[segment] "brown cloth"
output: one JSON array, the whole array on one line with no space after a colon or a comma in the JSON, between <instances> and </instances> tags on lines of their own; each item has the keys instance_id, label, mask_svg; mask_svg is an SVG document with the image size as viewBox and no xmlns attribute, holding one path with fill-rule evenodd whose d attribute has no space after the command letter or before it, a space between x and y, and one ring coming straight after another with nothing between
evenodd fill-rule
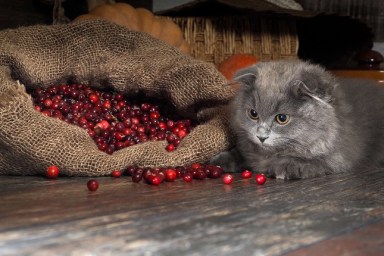
<instances>
[{"instance_id":1,"label":"brown cloth","mask_svg":"<svg viewBox=\"0 0 384 256\"><path fill-rule=\"evenodd\" d=\"M55 165L59 167L61 175L76 176L98 176L109 175L113 169L125 169L128 165L149 166L175 166L207 161L214 155L227 148L233 143L225 113L226 105L233 95L233 91L226 85L226 80L213 65L183 54L177 49L144 33L131 31L124 27L100 20L94 20L62 25L40 25L0 31L0 175L34 175L43 174L49 165ZM34 109L31 98L24 88L45 87L55 84L69 83L68 81L85 84L95 88L113 87L117 91L132 95L140 91L151 97L157 97L168 100L175 106L182 117L196 119L200 123L183 140L174 152L165 151L166 141L147 142L121 149L110 155L99 150L91 137L81 128L44 115Z\"/></svg>"}]
</instances>

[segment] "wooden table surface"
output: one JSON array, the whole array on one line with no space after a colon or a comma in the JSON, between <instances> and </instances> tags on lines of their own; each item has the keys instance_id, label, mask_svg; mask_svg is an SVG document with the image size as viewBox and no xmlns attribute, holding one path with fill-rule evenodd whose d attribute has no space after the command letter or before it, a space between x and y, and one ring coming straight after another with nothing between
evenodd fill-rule
<instances>
[{"instance_id":1,"label":"wooden table surface","mask_svg":"<svg viewBox=\"0 0 384 256\"><path fill-rule=\"evenodd\" d=\"M98 178L101 187L95 192L88 191L86 185L89 178L81 177L72 178L60 177L56 180L49 180L43 177L22 177L0 176L0 255L179 255L374 255L384 255L384 170L378 170L365 173L330 176L306 180L286 181L270 179L263 185L257 185L254 180L242 180L239 174L232 185L224 185L221 179L210 179L188 183L179 180L154 186L141 183L133 183L128 176L118 178L106 177Z\"/></svg>"}]
</instances>

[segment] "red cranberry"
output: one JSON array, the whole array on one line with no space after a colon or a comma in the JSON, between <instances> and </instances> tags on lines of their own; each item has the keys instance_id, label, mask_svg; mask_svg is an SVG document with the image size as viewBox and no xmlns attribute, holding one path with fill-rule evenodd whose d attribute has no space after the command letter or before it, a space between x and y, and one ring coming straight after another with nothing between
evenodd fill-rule
<instances>
[{"instance_id":1,"label":"red cranberry","mask_svg":"<svg viewBox=\"0 0 384 256\"><path fill-rule=\"evenodd\" d=\"M165 172L165 180L168 181L172 181L176 180L177 176L177 174L176 170L172 169L167 169Z\"/></svg>"},{"instance_id":2,"label":"red cranberry","mask_svg":"<svg viewBox=\"0 0 384 256\"><path fill-rule=\"evenodd\" d=\"M224 184L230 185L228 184L230 184L234 181L234 177L230 174L224 174L223 179Z\"/></svg>"},{"instance_id":3,"label":"red cranberry","mask_svg":"<svg viewBox=\"0 0 384 256\"><path fill-rule=\"evenodd\" d=\"M58 177L59 173L59 168L57 166L51 165L53 166L49 166L46 171L46 177L50 179L56 179Z\"/></svg>"},{"instance_id":4,"label":"red cranberry","mask_svg":"<svg viewBox=\"0 0 384 256\"><path fill-rule=\"evenodd\" d=\"M147 169L143 170L142 168L142 172L143 178L147 181L149 181L150 178L153 174L151 169Z\"/></svg>"},{"instance_id":5,"label":"red cranberry","mask_svg":"<svg viewBox=\"0 0 384 256\"><path fill-rule=\"evenodd\" d=\"M88 190L92 191L96 191L97 190L99 186L99 182L97 181L98 180L92 179L87 182L87 186Z\"/></svg>"},{"instance_id":6,"label":"red cranberry","mask_svg":"<svg viewBox=\"0 0 384 256\"><path fill-rule=\"evenodd\" d=\"M179 130L177 134L180 139L183 139L187 134L186 130Z\"/></svg>"},{"instance_id":7,"label":"red cranberry","mask_svg":"<svg viewBox=\"0 0 384 256\"><path fill-rule=\"evenodd\" d=\"M132 117L131 120L132 124L137 125L140 123L139 119L136 117Z\"/></svg>"},{"instance_id":8,"label":"red cranberry","mask_svg":"<svg viewBox=\"0 0 384 256\"><path fill-rule=\"evenodd\" d=\"M266 176L264 174L260 173L261 174L257 174L255 177L255 181L256 179L257 184L262 185L266 182Z\"/></svg>"},{"instance_id":9,"label":"red cranberry","mask_svg":"<svg viewBox=\"0 0 384 256\"><path fill-rule=\"evenodd\" d=\"M201 168L201 164L199 163L194 163L190 166L194 169L196 169Z\"/></svg>"},{"instance_id":10,"label":"red cranberry","mask_svg":"<svg viewBox=\"0 0 384 256\"><path fill-rule=\"evenodd\" d=\"M151 112L150 114L150 118L153 119L158 119L160 116L161 115L157 112Z\"/></svg>"},{"instance_id":11,"label":"red cranberry","mask_svg":"<svg viewBox=\"0 0 384 256\"><path fill-rule=\"evenodd\" d=\"M177 166L175 169L177 176L177 178L181 178L184 173L186 172L186 168L183 166Z\"/></svg>"},{"instance_id":12,"label":"red cranberry","mask_svg":"<svg viewBox=\"0 0 384 256\"><path fill-rule=\"evenodd\" d=\"M151 105L147 103L143 103L142 105L141 103L141 110L146 112L149 111L150 106Z\"/></svg>"},{"instance_id":13,"label":"red cranberry","mask_svg":"<svg viewBox=\"0 0 384 256\"><path fill-rule=\"evenodd\" d=\"M172 120L168 120L167 123L166 122L168 128L173 128L174 126L174 122Z\"/></svg>"},{"instance_id":14,"label":"red cranberry","mask_svg":"<svg viewBox=\"0 0 384 256\"><path fill-rule=\"evenodd\" d=\"M159 173L154 174L159 177L160 181L161 184L165 179L165 174L162 172L157 172Z\"/></svg>"},{"instance_id":15,"label":"red cranberry","mask_svg":"<svg viewBox=\"0 0 384 256\"><path fill-rule=\"evenodd\" d=\"M89 101L92 103L96 104L98 102L99 98L96 94L90 94L88 97Z\"/></svg>"},{"instance_id":16,"label":"red cranberry","mask_svg":"<svg viewBox=\"0 0 384 256\"><path fill-rule=\"evenodd\" d=\"M167 126L164 122L159 122L158 125L159 129L162 131L166 130Z\"/></svg>"},{"instance_id":17,"label":"red cranberry","mask_svg":"<svg viewBox=\"0 0 384 256\"><path fill-rule=\"evenodd\" d=\"M53 100L46 98L48 99L45 99L43 103L46 108L50 108L53 102L51 101Z\"/></svg>"},{"instance_id":18,"label":"red cranberry","mask_svg":"<svg viewBox=\"0 0 384 256\"><path fill-rule=\"evenodd\" d=\"M52 115L50 110L43 110L41 113L46 116L51 117Z\"/></svg>"},{"instance_id":19,"label":"red cranberry","mask_svg":"<svg viewBox=\"0 0 384 256\"><path fill-rule=\"evenodd\" d=\"M107 130L105 129L109 128L110 124L107 122L109 121L103 120L99 122L95 125L95 128L100 128L102 130Z\"/></svg>"},{"instance_id":20,"label":"red cranberry","mask_svg":"<svg viewBox=\"0 0 384 256\"><path fill-rule=\"evenodd\" d=\"M116 178L120 178L121 176L121 171L119 170L115 170L111 172L111 176Z\"/></svg>"},{"instance_id":21,"label":"red cranberry","mask_svg":"<svg viewBox=\"0 0 384 256\"><path fill-rule=\"evenodd\" d=\"M178 138L173 134L168 134L166 137L167 142L171 144L172 143Z\"/></svg>"},{"instance_id":22,"label":"red cranberry","mask_svg":"<svg viewBox=\"0 0 384 256\"><path fill-rule=\"evenodd\" d=\"M153 185L159 185L161 182L161 178L157 175L151 175L148 179L149 183Z\"/></svg>"},{"instance_id":23,"label":"red cranberry","mask_svg":"<svg viewBox=\"0 0 384 256\"><path fill-rule=\"evenodd\" d=\"M114 135L115 139L118 141L122 141L125 137L126 135L123 133L119 132L115 132Z\"/></svg>"},{"instance_id":24,"label":"red cranberry","mask_svg":"<svg viewBox=\"0 0 384 256\"><path fill-rule=\"evenodd\" d=\"M131 176L134 172L136 168L134 167L136 166L128 166L126 169L127 175L130 175Z\"/></svg>"},{"instance_id":25,"label":"red cranberry","mask_svg":"<svg viewBox=\"0 0 384 256\"><path fill-rule=\"evenodd\" d=\"M252 174L252 172L248 170L244 170L241 174L242 178L247 179L251 178Z\"/></svg>"},{"instance_id":26,"label":"red cranberry","mask_svg":"<svg viewBox=\"0 0 384 256\"><path fill-rule=\"evenodd\" d=\"M210 174L210 178L217 178L221 177L222 173L223 173L223 169L219 166L212 166L211 169Z\"/></svg>"},{"instance_id":27,"label":"red cranberry","mask_svg":"<svg viewBox=\"0 0 384 256\"><path fill-rule=\"evenodd\" d=\"M143 174L141 173L135 173L131 176L133 177L131 178L133 182L137 183L141 181L143 177Z\"/></svg>"},{"instance_id":28,"label":"red cranberry","mask_svg":"<svg viewBox=\"0 0 384 256\"><path fill-rule=\"evenodd\" d=\"M173 144L169 144L166 146L166 150L169 152L171 152L175 150L175 146Z\"/></svg>"},{"instance_id":29,"label":"red cranberry","mask_svg":"<svg viewBox=\"0 0 384 256\"><path fill-rule=\"evenodd\" d=\"M180 144L181 140L180 139L176 139L171 143L176 147Z\"/></svg>"},{"instance_id":30,"label":"red cranberry","mask_svg":"<svg viewBox=\"0 0 384 256\"><path fill-rule=\"evenodd\" d=\"M198 168L196 172L193 177L193 178L201 180L204 180L207 176L205 172L200 168L199 169Z\"/></svg>"},{"instance_id":31,"label":"red cranberry","mask_svg":"<svg viewBox=\"0 0 384 256\"><path fill-rule=\"evenodd\" d=\"M109 100L105 100L102 105L104 109L110 109L111 107L112 106L110 101Z\"/></svg>"},{"instance_id":32,"label":"red cranberry","mask_svg":"<svg viewBox=\"0 0 384 256\"><path fill-rule=\"evenodd\" d=\"M193 179L192 175L188 173L184 173L182 176L182 178L184 182L188 182L188 183L193 181Z\"/></svg>"},{"instance_id":33,"label":"red cranberry","mask_svg":"<svg viewBox=\"0 0 384 256\"><path fill-rule=\"evenodd\" d=\"M188 167L187 170L187 172L193 176L194 177L196 175L197 169L191 168L193 167Z\"/></svg>"}]
</instances>

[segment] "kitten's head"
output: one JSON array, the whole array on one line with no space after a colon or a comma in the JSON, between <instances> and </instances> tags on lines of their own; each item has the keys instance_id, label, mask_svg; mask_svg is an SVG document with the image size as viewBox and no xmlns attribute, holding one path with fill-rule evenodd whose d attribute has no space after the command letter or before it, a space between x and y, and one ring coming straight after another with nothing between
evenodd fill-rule
<instances>
[{"instance_id":1,"label":"kitten's head","mask_svg":"<svg viewBox=\"0 0 384 256\"><path fill-rule=\"evenodd\" d=\"M316 65L296 60L285 60L281 61L261 62L238 72L234 79L240 86L232 104L231 124L237 136L239 146L251 143L256 144L267 151L276 152L289 151L294 153L320 155L332 147L336 136L338 123L333 106L332 92L336 84L335 79L322 68Z\"/></svg>"}]
</instances>

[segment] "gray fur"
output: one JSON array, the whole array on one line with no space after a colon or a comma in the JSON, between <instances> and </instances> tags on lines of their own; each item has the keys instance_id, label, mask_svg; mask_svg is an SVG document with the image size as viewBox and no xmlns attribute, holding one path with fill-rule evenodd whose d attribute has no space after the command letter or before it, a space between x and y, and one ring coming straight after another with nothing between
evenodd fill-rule
<instances>
[{"instance_id":1,"label":"gray fur","mask_svg":"<svg viewBox=\"0 0 384 256\"><path fill-rule=\"evenodd\" d=\"M330 174L361 170L363 168L376 168L384 161L384 86L380 86L370 80L340 79L333 76L320 66L297 60L284 60L282 61L261 62L238 72L235 79L241 85L231 105L231 128L236 136L237 143L235 148L228 152L223 152L212 159L211 163L221 165L226 171L239 171L243 168L249 168L256 172L262 172L272 177L287 179L307 178ZM284 114L289 115L289 122L284 125L278 124L275 119L277 114ZM248 109L253 109L260 115L258 120L251 119L247 113ZM269 137L262 143L258 137Z\"/></svg>"}]
</instances>

